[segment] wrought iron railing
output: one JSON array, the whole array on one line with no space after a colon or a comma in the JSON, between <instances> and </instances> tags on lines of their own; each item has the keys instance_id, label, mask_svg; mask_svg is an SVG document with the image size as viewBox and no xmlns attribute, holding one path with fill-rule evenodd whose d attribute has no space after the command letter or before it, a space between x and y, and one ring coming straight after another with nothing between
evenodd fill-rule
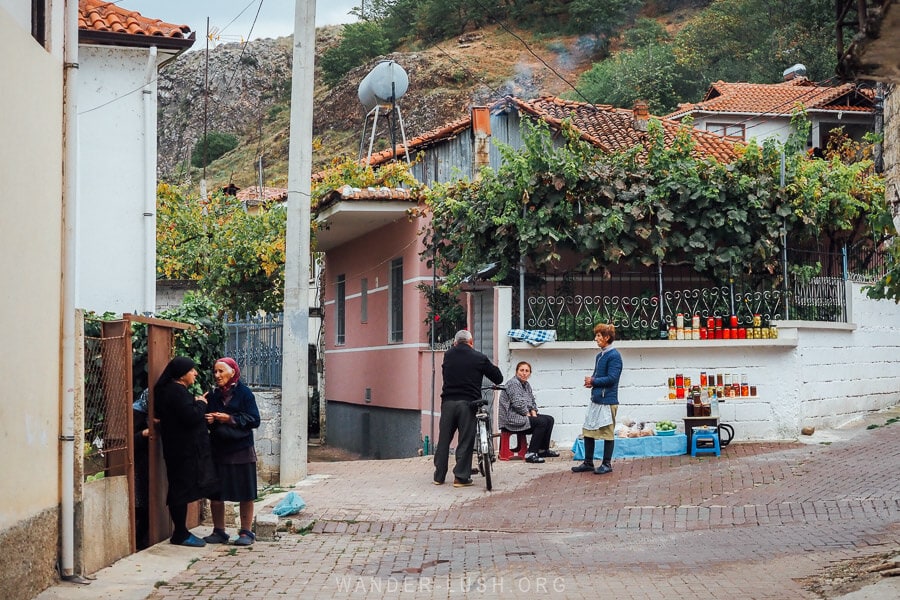
<instances>
[{"instance_id":1,"label":"wrought iron railing","mask_svg":"<svg viewBox=\"0 0 900 600\"><path fill-rule=\"evenodd\" d=\"M225 355L234 358L241 369L241 380L247 385L258 387L281 387L283 352L283 314L266 315L248 315L244 318L226 323L226 332Z\"/></svg>"}]
</instances>

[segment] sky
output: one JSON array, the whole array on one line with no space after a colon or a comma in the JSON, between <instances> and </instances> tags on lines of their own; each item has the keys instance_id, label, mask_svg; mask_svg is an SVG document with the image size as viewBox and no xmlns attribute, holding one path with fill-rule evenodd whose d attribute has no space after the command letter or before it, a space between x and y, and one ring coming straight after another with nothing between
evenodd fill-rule
<instances>
[{"instance_id":1,"label":"sky","mask_svg":"<svg viewBox=\"0 0 900 600\"><path fill-rule=\"evenodd\" d=\"M197 33L197 39L202 40L205 34L208 16L210 29L217 28L221 42L237 42L249 39L280 37L293 34L294 25L294 11L297 0L118 0L117 4L123 8L140 12L143 16L175 24L186 24ZM316 0L316 26L347 23L357 20L349 13L352 8L359 6L361 0Z\"/></svg>"}]
</instances>

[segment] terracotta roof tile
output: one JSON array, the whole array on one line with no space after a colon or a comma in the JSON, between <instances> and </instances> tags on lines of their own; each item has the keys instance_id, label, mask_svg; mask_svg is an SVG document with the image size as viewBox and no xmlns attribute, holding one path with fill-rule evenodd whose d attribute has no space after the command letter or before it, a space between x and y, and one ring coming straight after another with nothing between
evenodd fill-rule
<instances>
[{"instance_id":1,"label":"terracotta roof tile","mask_svg":"<svg viewBox=\"0 0 900 600\"><path fill-rule=\"evenodd\" d=\"M624 151L647 141L647 133L635 127L635 116L632 110L615 108L608 105L599 105L565 100L553 97L544 97L533 100L524 100L508 96L503 102L510 103L531 116L542 119L556 128L560 127L563 120L570 118L573 125L582 135L582 139L608 152ZM730 162L735 159L734 143L738 140L695 129L690 132L696 143L696 153L700 155L711 156L722 162ZM664 118L650 117L659 121L663 129L664 139L667 145L672 144L683 125L677 121Z\"/></svg>"},{"instance_id":2,"label":"terracotta roof tile","mask_svg":"<svg viewBox=\"0 0 900 600\"><path fill-rule=\"evenodd\" d=\"M120 7L113 3L99 0L79 0L79 10L78 29L97 32L117 33L132 35L157 36L184 39L191 33L189 26L170 24L157 19L146 18L138 12Z\"/></svg>"},{"instance_id":3,"label":"terracotta roof tile","mask_svg":"<svg viewBox=\"0 0 900 600\"><path fill-rule=\"evenodd\" d=\"M849 110L846 106L853 106L853 111L874 112L872 93L867 90L858 90L855 84L849 83L837 86L820 86L802 77L789 81L775 84L729 83L718 81L711 86L702 102L679 105L678 109L666 117L671 118L679 118L694 112L719 113L760 114L783 116L790 116L797 106L801 105L807 109L828 110Z\"/></svg>"},{"instance_id":4,"label":"terracotta roof tile","mask_svg":"<svg viewBox=\"0 0 900 600\"><path fill-rule=\"evenodd\" d=\"M287 197L287 188L270 187L264 186L262 189L262 194L260 194L258 186L250 186L240 190L236 195L237 199L247 203L249 205L259 205L269 201L282 202L286 201Z\"/></svg>"}]
</instances>

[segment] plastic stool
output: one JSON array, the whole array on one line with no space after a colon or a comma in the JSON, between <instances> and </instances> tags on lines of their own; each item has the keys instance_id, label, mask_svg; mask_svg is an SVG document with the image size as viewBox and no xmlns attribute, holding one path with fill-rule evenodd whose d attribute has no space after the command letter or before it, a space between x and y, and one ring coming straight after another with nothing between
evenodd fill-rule
<instances>
[{"instance_id":1,"label":"plastic stool","mask_svg":"<svg viewBox=\"0 0 900 600\"><path fill-rule=\"evenodd\" d=\"M524 459L527 449L527 443L526 434L521 432L512 432L505 430L500 430L500 444L499 459L505 461L513 459ZM510 439L513 434L517 435L517 442L515 454L510 450Z\"/></svg>"},{"instance_id":2,"label":"plastic stool","mask_svg":"<svg viewBox=\"0 0 900 600\"><path fill-rule=\"evenodd\" d=\"M717 456L720 456L721 452L718 431L717 429L707 429L696 427L692 429L691 454L695 458L698 452L705 453L713 453ZM707 441L712 442L712 446L698 447L698 442Z\"/></svg>"}]
</instances>

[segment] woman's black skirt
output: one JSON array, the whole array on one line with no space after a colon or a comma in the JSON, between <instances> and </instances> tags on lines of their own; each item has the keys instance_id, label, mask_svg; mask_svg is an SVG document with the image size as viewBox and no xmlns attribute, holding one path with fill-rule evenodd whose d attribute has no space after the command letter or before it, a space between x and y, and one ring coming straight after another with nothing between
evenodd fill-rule
<instances>
[{"instance_id":1,"label":"woman's black skirt","mask_svg":"<svg viewBox=\"0 0 900 600\"><path fill-rule=\"evenodd\" d=\"M254 501L257 496L257 479L256 462L240 464L226 464L216 463L216 468L221 485L221 492L216 495L210 496L210 500L225 501Z\"/></svg>"}]
</instances>

